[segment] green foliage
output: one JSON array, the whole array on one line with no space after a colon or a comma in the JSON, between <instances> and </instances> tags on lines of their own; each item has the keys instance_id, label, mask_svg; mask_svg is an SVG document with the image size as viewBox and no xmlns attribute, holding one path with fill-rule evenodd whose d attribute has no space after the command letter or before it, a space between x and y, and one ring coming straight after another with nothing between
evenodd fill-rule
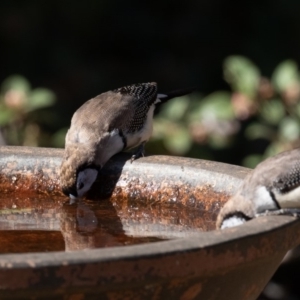
<instances>
[{"instance_id":1,"label":"green foliage","mask_svg":"<svg viewBox=\"0 0 300 300\"><path fill-rule=\"evenodd\" d=\"M261 103L260 106L259 116L260 116L262 120L271 125L275 125L278 124L285 115L285 108L283 102L279 99L271 99L271 100Z\"/></svg>"},{"instance_id":2,"label":"green foliage","mask_svg":"<svg viewBox=\"0 0 300 300\"><path fill-rule=\"evenodd\" d=\"M159 140L163 140L164 147L171 153L177 155L184 155L190 148L192 144L191 138L189 134L188 128L185 126L187 122L187 118L190 113L191 108L191 104L189 98L185 96L176 98L171 102L166 103L162 108L160 115L156 120L154 124L154 139Z\"/></svg>"},{"instance_id":3,"label":"green foliage","mask_svg":"<svg viewBox=\"0 0 300 300\"><path fill-rule=\"evenodd\" d=\"M278 133L279 137L280 138L285 142L291 142L295 141L299 138L300 134L300 127L299 120L296 119L288 116L284 118L279 123Z\"/></svg>"},{"instance_id":4,"label":"green foliage","mask_svg":"<svg viewBox=\"0 0 300 300\"><path fill-rule=\"evenodd\" d=\"M299 76L298 67L296 62L291 60L286 60L278 65L274 72L272 76L272 83L278 92L281 93L285 92L287 89L294 85L300 84L299 83Z\"/></svg>"},{"instance_id":5,"label":"green foliage","mask_svg":"<svg viewBox=\"0 0 300 300\"><path fill-rule=\"evenodd\" d=\"M275 69L270 79L263 77L258 67L247 58L240 56L231 56L224 60L224 77L230 87L231 91L217 91L205 96L195 93L186 96L173 99L162 106L159 113L154 120L154 132L151 140L147 147L151 153L163 153L173 155L190 156L217 160L216 153L232 153L230 159L234 160L237 152L240 157L239 163L249 167L253 167L262 160L281 151L288 150L300 145L300 75L297 64L291 60L282 61ZM51 126L52 121L57 116L51 112L46 110L55 103L55 96L52 91L44 88L32 88L29 82L22 76L15 75L8 78L2 83L0 93L0 144L4 139L7 144L22 145L63 147L67 128L62 128L55 132L47 133L42 126ZM264 148L254 147L263 141Z\"/></svg>"},{"instance_id":6,"label":"green foliage","mask_svg":"<svg viewBox=\"0 0 300 300\"><path fill-rule=\"evenodd\" d=\"M8 144L17 145L24 145L37 146L40 144L40 140L43 133L40 124L34 121L31 113L44 108L52 106L56 102L56 97L52 91L44 88L40 88L32 89L30 84L27 79L19 75L13 75L4 80L1 86L0 101L0 140Z\"/></svg>"},{"instance_id":7,"label":"green foliage","mask_svg":"<svg viewBox=\"0 0 300 300\"><path fill-rule=\"evenodd\" d=\"M244 57L240 56L231 56L224 60L224 76L226 81L231 84L233 90L237 92L243 93L251 97L255 96L259 83L260 77L260 73L258 68L248 59Z\"/></svg>"},{"instance_id":8,"label":"green foliage","mask_svg":"<svg viewBox=\"0 0 300 300\"><path fill-rule=\"evenodd\" d=\"M55 102L56 97L54 93L51 91L47 89L43 88L38 88L31 91L28 101L26 105L26 112L32 111L46 107L53 105Z\"/></svg>"},{"instance_id":9,"label":"green foliage","mask_svg":"<svg viewBox=\"0 0 300 300\"><path fill-rule=\"evenodd\" d=\"M232 153L238 153L242 143L250 147L244 147L244 156L240 162L245 166L254 168L259 162L267 157L300 145L300 75L297 64L291 60L282 61L275 69L270 79L262 77L259 68L247 58L240 56L231 56L224 60L224 77L232 91L217 91L205 97L194 94L171 101L162 108L154 123L154 143L160 141L170 154L190 155L196 149L203 149L200 147L208 147L211 152L231 149ZM265 149L264 153L254 147L255 143L264 140ZM237 139L243 137L243 142Z\"/></svg>"},{"instance_id":10,"label":"green foliage","mask_svg":"<svg viewBox=\"0 0 300 300\"><path fill-rule=\"evenodd\" d=\"M5 79L1 86L1 92L5 94L6 93L10 91L16 91L21 92L26 95L27 94L30 92L31 88L30 84L27 80L27 79L22 76L18 75L13 75Z\"/></svg>"},{"instance_id":11,"label":"green foliage","mask_svg":"<svg viewBox=\"0 0 300 300\"><path fill-rule=\"evenodd\" d=\"M210 94L201 101L199 108L199 114L198 116L200 119L211 118L219 120L232 120L234 117L234 112L231 105L231 94L228 92L224 91L221 91Z\"/></svg>"},{"instance_id":12,"label":"green foliage","mask_svg":"<svg viewBox=\"0 0 300 300\"><path fill-rule=\"evenodd\" d=\"M64 148L65 141L65 137L68 130L67 128L63 128L59 130L52 135L51 143L53 147L60 148Z\"/></svg>"}]
</instances>

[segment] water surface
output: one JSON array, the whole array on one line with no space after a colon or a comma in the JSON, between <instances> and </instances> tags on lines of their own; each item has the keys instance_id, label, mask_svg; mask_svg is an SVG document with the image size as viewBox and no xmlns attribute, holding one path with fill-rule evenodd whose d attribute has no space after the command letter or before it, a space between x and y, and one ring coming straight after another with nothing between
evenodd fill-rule
<instances>
[{"instance_id":1,"label":"water surface","mask_svg":"<svg viewBox=\"0 0 300 300\"><path fill-rule=\"evenodd\" d=\"M0 253L14 253L60 251L68 251L106 247L130 245L187 237L205 231L214 229L215 217L205 210L201 211L175 202L163 203L152 201L146 203L142 201L116 199L98 200L81 200L71 204L68 199L61 197L38 196L32 197L17 197L13 194L0 196Z\"/></svg>"}]
</instances>

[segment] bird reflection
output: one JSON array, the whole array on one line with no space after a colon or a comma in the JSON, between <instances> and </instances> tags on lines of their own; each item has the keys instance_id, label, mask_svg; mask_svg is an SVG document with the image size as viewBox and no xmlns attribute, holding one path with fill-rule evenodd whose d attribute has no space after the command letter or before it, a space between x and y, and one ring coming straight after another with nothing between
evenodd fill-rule
<instances>
[{"instance_id":1,"label":"bird reflection","mask_svg":"<svg viewBox=\"0 0 300 300\"><path fill-rule=\"evenodd\" d=\"M127 203L128 198L118 202L112 198L98 201L84 200L80 200L73 203L66 202L62 207L60 223L61 231L65 241L65 250L68 251L128 245L153 242L177 238L187 237L193 235L197 235L201 232L206 231L212 222L211 215L207 222L209 216L202 212L202 217L199 217L199 211L176 205L172 206L165 206L160 204L154 205L148 205L144 202L139 204L139 201L130 201Z\"/></svg>"},{"instance_id":2,"label":"bird reflection","mask_svg":"<svg viewBox=\"0 0 300 300\"><path fill-rule=\"evenodd\" d=\"M109 201L101 201L101 203L84 201L80 200L70 205L69 203L65 203L62 208L61 218L60 222L61 226L61 231L65 240L66 251L89 249L113 246L120 246L124 244L119 240L124 234L123 228L120 219L117 215L116 211Z\"/></svg>"}]
</instances>

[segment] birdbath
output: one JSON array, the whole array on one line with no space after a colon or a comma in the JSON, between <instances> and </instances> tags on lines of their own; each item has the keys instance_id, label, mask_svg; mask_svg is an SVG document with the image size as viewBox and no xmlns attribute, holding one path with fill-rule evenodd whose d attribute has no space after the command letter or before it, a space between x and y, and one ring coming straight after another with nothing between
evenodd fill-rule
<instances>
[{"instance_id":1,"label":"birdbath","mask_svg":"<svg viewBox=\"0 0 300 300\"><path fill-rule=\"evenodd\" d=\"M1 190L0 215L0 299L214 299L256 299L276 270L287 251L300 243L300 223L292 217L284 216L261 217L237 227L220 231L214 229L217 214L221 207L236 190L241 181L250 170L237 166L196 159L165 156L152 156L143 158L130 163L126 154L115 155L104 167L86 200L70 204L68 199L61 194L59 183L59 168L64 151L56 149L17 147L0 147L0 186Z\"/></svg>"}]
</instances>

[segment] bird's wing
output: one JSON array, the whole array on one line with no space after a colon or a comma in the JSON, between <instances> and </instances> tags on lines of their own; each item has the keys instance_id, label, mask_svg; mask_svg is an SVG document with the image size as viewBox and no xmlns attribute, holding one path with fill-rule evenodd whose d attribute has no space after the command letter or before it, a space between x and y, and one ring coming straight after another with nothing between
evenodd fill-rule
<instances>
[{"instance_id":1,"label":"bird's wing","mask_svg":"<svg viewBox=\"0 0 300 300\"><path fill-rule=\"evenodd\" d=\"M285 171L280 173L276 178L273 183L273 187L279 192L283 194L287 193L295 189L300 186L300 161L293 161L295 162L291 165L286 167Z\"/></svg>"},{"instance_id":2,"label":"bird's wing","mask_svg":"<svg viewBox=\"0 0 300 300\"><path fill-rule=\"evenodd\" d=\"M66 142L81 143L87 143L91 141L97 140L106 133L108 133L116 129L122 130L130 121L133 117L134 114L132 96L124 96L120 94L112 92L106 92L84 103L74 114L71 122L71 126L68 133Z\"/></svg>"},{"instance_id":3,"label":"bird's wing","mask_svg":"<svg viewBox=\"0 0 300 300\"><path fill-rule=\"evenodd\" d=\"M280 193L286 193L294 189L300 185L300 149L293 149L295 150L283 152L273 157L268 158L257 166L253 173L253 181L255 180L259 184L264 186L271 191L275 190Z\"/></svg>"},{"instance_id":4,"label":"bird's wing","mask_svg":"<svg viewBox=\"0 0 300 300\"><path fill-rule=\"evenodd\" d=\"M100 138L104 134L115 130L133 132L142 128L149 108L155 101L157 93L157 86L153 83L148 83L146 84L137 84L101 94L85 103L77 110L73 116L68 134L66 138L66 142L79 143L86 143Z\"/></svg>"},{"instance_id":5,"label":"bird's wing","mask_svg":"<svg viewBox=\"0 0 300 300\"><path fill-rule=\"evenodd\" d=\"M157 84L153 82L148 82L150 83L145 83L132 85L120 88L114 91L119 94L120 94L124 97L132 97L131 105L133 111L133 115L131 118L122 129L129 133L133 133L140 130L144 126L150 107L154 104L157 99Z\"/></svg>"}]
</instances>

